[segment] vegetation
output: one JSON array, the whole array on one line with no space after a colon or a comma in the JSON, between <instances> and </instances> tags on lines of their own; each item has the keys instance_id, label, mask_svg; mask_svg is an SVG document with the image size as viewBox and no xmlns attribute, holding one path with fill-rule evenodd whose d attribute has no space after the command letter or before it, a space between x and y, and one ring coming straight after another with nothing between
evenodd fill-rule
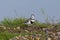
<instances>
[{"instance_id":1,"label":"vegetation","mask_svg":"<svg viewBox=\"0 0 60 40\"><path fill-rule=\"evenodd\" d=\"M7 18L9 19L5 18L2 22L1 20L1 25L8 27L15 27L19 26L21 27L28 26L24 24L24 23L26 19L24 18L19 18L11 19Z\"/></svg>"},{"instance_id":2,"label":"vegetation","mask_svg":"<svg viewBox=\"0 0 60 40\"><path fill-rule=\"evenodd\" d=\"M18 35L19 34L15 34L7 32L0 32L0 40L8 40L13 37Z\"/></svg>"},{"instance_id":3,"label":"vegetation","mask_svg":"<svg viewBox=\"0 0 60 40\"><path fill-rule=\"evenodd\" d=\"M26 21L26 18L17 18L11 19L7 18L9 19L6 18L0 22L0 40L9 40L9 39L14 37L18 35L23 35L21 36L27 35L36 34L40 34L45 35L45 32L41 31L39 31L41 27L42 28L48 28L53 26L51 24L43 23L37 21L31 25L27 25L23 23ZM54 25L57 25L59 30L60 30L60 24L59 23ZM41 36L44 38L45 38L45 36ZM18 26L20 29L17 29ZM38 28L39 28L39 29L38 30Z\"/></svg>"}]
</instances>

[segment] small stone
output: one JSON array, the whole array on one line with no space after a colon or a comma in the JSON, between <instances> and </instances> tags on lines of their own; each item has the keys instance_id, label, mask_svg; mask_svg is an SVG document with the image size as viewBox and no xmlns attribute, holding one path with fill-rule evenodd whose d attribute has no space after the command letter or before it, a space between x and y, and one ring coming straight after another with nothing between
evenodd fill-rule
<instances>
[{"instance_id":1,"label":"small stone","mask_svg":"<svg viewBox=\"0 0 60 40\"><path fill-rule=\"evenodd\" d=\"M18 39L20 38L16 36L16 39Z\"/></svg>"},{"instance_id":2,"label":"small stone","mask_svg":"<svg viewBox=\"0 0 60 40\"><path fill-rule=\"evenodd\" d=\"M17 29L20 30L20 27L18 25Z\"/></svg>"},{"instance_id":3,"label":"small stone","mask_svg":"<svg viewBox=\"0 0 60 40\"><path fill-rule=\"evenodd\" d=\"M24 38L26 37L22 36L23 39L26 39Z\"/></svg>"},{"instance_id":4,"label":"small stone","mask_svg":"<svg viewBox=\"0 0 60 40\"><path fill-rule=\"evenodd\" d=\"M11 40L13 39L8 39Z\"/></svg>"},{"instance_id":5,"label":"small stone","mask_svg":"<svg viewBox=\"0 0 60 40\"><path fill-rule=\"evenodd\" d=\"M6 29L6 27L3 27L3 29Z\"/></svg>"},{"instance_id":6,"label":"small stone","mask_svg":"<svg viewBox=\"0 0 60 40\"><path fill-rule=\"evenodd\" d=\"M48 40L51 40L51 38L48 38Z\"/></svg>"},{"instance_id":7,"label":"small stone","mask_svg":"<svg viewBox=\"0 0 60 40\"><path fill-rule=\"evenodd\" d=\"M60 35L60 32L58 32L56 33Z\"/></svg>"},{"instance_id":8,"label":"small stone","mask_svg":"<svg viewBox=\"0 0 60 40\"><path fill-rule=\"evenodd\" d=\"M24 31L28 32L30 31L26 30Z\"/></svg>"},{"instance_id":9,"label":"small stone","mask_svg":"<svg viewBox=\"0 0 60 40\"><path fill-rule=\"evenodd\" d=\"M16 30L16 28L13 29Z\"/></svg>"}]
</instances>

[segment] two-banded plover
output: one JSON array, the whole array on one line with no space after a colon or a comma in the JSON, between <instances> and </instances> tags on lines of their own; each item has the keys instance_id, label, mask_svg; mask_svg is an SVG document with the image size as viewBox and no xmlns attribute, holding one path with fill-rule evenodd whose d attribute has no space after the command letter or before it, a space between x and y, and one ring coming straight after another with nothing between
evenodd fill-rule
<instances>
[{"instance_id":1,"label":"two-banded plover","mask_svg":"<svg viewBox=\"0 0 60 40\"><path fill-rule=\"evenodd\" d=\"M26 20L25 24L33 24L35 21L35 15L33 13L30 18Z\"/></svg>"}]
</instances>

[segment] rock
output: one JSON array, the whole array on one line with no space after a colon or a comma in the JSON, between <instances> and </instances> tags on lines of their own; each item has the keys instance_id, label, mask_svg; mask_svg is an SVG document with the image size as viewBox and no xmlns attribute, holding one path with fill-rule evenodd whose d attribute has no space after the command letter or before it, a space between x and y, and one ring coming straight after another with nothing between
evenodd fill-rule
<instances>
[{"instance_id":1,"label":"rock","mask_svg":"<svg viewBox=\"0 0 60 40\"><path fill-rule=\"evenodd\" d=\"M28 33L30 31L26 30L24 31Z\"/></svg>"},{"instance_id":2,"label":"rock","mask_svg":"<svg viewBox=\"0 0 60 40\"><path fill-rule=\"evenodd\" d=\"M17 29L20 30L20 26L18 26Z\"/></svg>"},{"instance_id":3,"label":"rock","mask_svg":"<svg viewBox=\"0 0 60 40\"><path fill-rule=\"evenodd\" d=\"M6 27L3 27L4 30L6 30Z\"/></svg>"},{"instance_id":4,"label":"rock","mask_svg":"<svg viewBox=\"0 0 60 40\"><path fill-rule=\"evenodd\" d=\"M16 38L18 40L19 38L17 35Z\"/></svg>"}]
</instances>

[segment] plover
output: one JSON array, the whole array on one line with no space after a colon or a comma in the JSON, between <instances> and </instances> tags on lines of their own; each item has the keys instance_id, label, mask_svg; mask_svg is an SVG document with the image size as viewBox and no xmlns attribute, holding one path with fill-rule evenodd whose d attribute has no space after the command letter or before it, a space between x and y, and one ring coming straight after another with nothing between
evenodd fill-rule
<instances>
[{"instance_id":1,"label":"plover","mask_svg":"<svg viewBox=\"0 0 60 40\"><path fill-rule=\"evenodd\" d=\"M35 21L35 15L33 13L30 18L26 20L25 24L33 24Z\"/></svg>"}]
</instances>

